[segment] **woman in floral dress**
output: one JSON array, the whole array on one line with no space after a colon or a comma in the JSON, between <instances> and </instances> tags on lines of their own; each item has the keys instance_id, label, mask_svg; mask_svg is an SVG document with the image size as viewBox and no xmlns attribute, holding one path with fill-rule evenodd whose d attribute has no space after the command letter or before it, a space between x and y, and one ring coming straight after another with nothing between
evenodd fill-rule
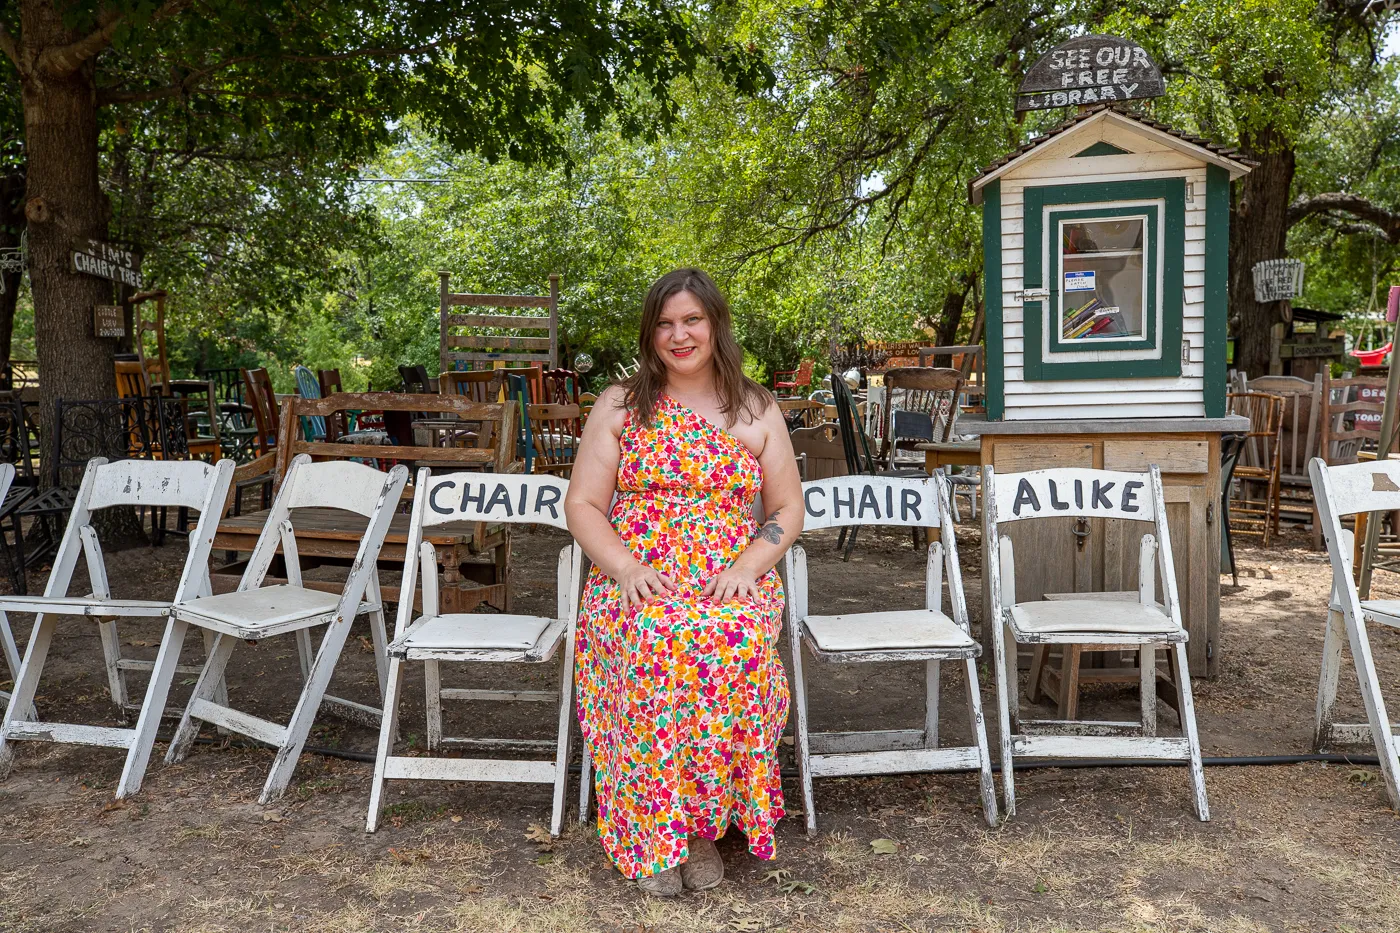
<instances>
[{"instance_id":1,"label":"woman in floral dress","mask_svg":"<svg viewBox=\"0 0 1400 933\"><path fill-rule=\"evenodd\" d=\"M788 686L777 648L783 611L783 589L774 567L801 531L803 510L798 472L786 426L770 393L742 374L742 351L733 334L728 304L710 278L698 269L680 269L657 280L644 301L637 375L603 392L588 418L565 506L570 530L594 563L585 587L578 629L578 696L583 732L596 772L599 837L617 868L649 893L664 896L717 885L724 869L714 843L732 823L746 834L750 851L761 859L774 856L773 825L784 815L776 751L788 714ZM761 488L764 518L758 522L754 502Z\"/></svg>"}]
</instances>

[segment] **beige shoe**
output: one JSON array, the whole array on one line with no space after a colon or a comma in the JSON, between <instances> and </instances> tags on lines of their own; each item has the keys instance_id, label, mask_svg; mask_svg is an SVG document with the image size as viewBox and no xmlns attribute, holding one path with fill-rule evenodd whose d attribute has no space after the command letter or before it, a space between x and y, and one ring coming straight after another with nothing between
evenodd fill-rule
<instances>
[{"instance_id":1,"label":"beige shoe","mask_svg":"<svg viewBox=\"0 0 1400 933\"><path fill-rule=\"evenodd\" d=\"M685 889L697 891L709 890L719 885L723 879L724 869L722 860L713 841L702 837L692 837L689 841L689 857L680 867L680 875Z\"/></svg>"},{"instance_id":2,"label":"beige shoe","mask_svg":"<svg viewBox=\"0 0 1400 933\"><path fill-rule=\"evenodd\" d=\"M682 873L680 867L674 866L654 875L638 878L636 884L644 892L655 897L672 897L680 894L683 888L682 881Z\"/></svg>"}]
</instances>

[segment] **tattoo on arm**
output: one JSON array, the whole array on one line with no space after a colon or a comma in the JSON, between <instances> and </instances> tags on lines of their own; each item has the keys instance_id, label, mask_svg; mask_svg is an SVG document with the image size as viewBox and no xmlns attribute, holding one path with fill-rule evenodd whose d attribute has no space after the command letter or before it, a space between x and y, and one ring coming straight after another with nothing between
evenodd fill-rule
<instances>
[{"instance_id":1,"label":"tattoo on arm","mask_svg":"<svg viewBox=\"0 0 1400 933\"><path fill-rule=\"evenodd\" d=\"M784 532L783 528L778 524L777 520L780 510L774 512L760 529L757 536L770 543L776 545L780 543Z\"/></svg>"}]
</instances>

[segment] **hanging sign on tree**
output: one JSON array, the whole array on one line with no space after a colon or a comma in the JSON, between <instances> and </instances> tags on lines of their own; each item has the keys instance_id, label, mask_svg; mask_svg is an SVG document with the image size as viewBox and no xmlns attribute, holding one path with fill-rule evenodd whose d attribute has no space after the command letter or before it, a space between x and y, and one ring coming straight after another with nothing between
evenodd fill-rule
<instances>
[{"instance_id":1,"label":"hanging sign on tree","mask_svg":"<svg viewBox=\"0 0 1400 933\"><path fill-rule=\"evenodd\" d=\"M126 336L125 315L125 308L121 305L94 305L94 336L101 337L122 337Z\"/></svg>"},{"instance_id":2,"label":"hanging sign on tree","mask_svg":"<svg viewBox=\"0 0 1400 933\"><path fill-rule=\"evenodd\" d=\"M143 287L140 270L142 255L135 250L93 239L74 239L72 246L72 264L75 272L91 275L121 283L137 289Z\"/></svg>"},{"instance_id":3,"label":"hanging sign on tree","mask_svg":"<svg viewBox=\"0 0 1400 933\"><path fill-rule=\"evenodd\" d=\"M1016 111L1024 111L1157 97L1165 93L1164 81L1160 70L1141 46L1118 37L1089 34L1063 43L1040 58L1028 72L1018 91Z\"/></svg>"}]
</instances>

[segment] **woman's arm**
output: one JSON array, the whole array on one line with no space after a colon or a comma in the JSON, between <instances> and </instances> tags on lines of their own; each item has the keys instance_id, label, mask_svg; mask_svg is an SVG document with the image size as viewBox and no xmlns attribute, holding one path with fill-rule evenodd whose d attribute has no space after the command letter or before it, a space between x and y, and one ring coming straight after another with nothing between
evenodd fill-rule
<instances>
[{"instance_id":1,"label":"woman's arm","mask_svg":"<svg viewBox=\"0 0 1400 933\"><path fill-rule=\"evenodd\" d=\"M620 437L626 414L622 405L623 389L613 386L605 390L596 402L585 425L579 449L570 477L569 489L565 502L567 528L595 566L619 584L621 604L624 611L632 604L646 603L663 592L675 588L669 577L636 560L612 527L608 515L615 490L620 457Z\"/></svg>"},{"instance_id":2,"label":"woman's arm","mask_svg":"<svg viewBox=\"0 0 1400 933\"><path fill-rule=\"evenodd\" d=\"M758 459L763 470L762 501L767 514L760 531L731 565L707 583L703 594L724 601L733 598L754 598L758 596L757 580L777 563L802 533L804 518L801 483L787 426L777 405L773 403L759 419L765 430L766 439Z\"/></svg>"}]
</instances>

